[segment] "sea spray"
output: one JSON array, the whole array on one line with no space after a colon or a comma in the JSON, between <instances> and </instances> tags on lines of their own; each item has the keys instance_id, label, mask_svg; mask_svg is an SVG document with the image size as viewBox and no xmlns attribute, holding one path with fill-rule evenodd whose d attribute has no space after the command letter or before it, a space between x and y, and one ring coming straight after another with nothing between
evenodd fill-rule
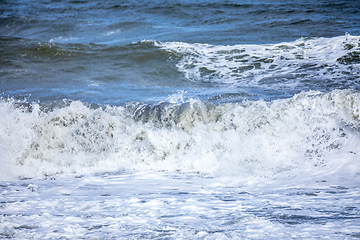
<instances>
[{"instance_id":1,"label":"sea spray","mask_svg":"<svg viewBox=\"0 0 360 240\"><path fill-rule=\"evenodd\" d=\"M1 141L2 175L7 174L14 177L29 177L69 173L84 174L94 172L102 172L126 170L134 171L145 170L161 170L193 172L218 176L259 177L276 177L280 174L297 174L294 169L310 171L330 165L334 156L341 153L341 159L335 160L341 162L359 154L359 119L360 97L358 92L347 90L337 90L326 94L318 92L305 92L288 99L283 99L266 102L261 100L236 103L215 104L193 99L183 103L162 103L154 105L135 103L121 107L90 107L79 101L74 101L65 106L44 111L39 104L32 104L30 108L20 106L13 100L2 100L0 108L3 116L1 124ZM358 166L358 162L351 163Z\"/></svg>"}]
</instances>

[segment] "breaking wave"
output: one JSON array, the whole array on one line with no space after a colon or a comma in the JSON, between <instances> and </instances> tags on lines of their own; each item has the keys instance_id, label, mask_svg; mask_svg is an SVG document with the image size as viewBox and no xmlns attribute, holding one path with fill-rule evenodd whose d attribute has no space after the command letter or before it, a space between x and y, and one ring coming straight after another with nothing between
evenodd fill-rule
<instances>
[{"instance_id":1,"label":"breaking wave","mask_svg":"<svg viewBox=\"0 0 360 240\"><path fill-rule=\"evenodd\" d=\"M262 177L270 178L307 172L313 173L320 171L334 172L354 176L360 172L360 164L357 156L360 152L359 116L360 112L360 93L352 90L336 90L328 93L308 92L298 94L291 98L271 101L247 101L240 103L215 104L203 101L191 99L182 103L163 103L152 105L137 103L130 103L125 106L112 107L108 106L91 106L79 101L57 103L52 107L39 104L25 104L13 99L2 99L0 103L0 114L3 116L0 121L0 157L2 166L0 171L1 177L37 177L61 174L85 174L118 171L132 171L145 170L193 172L213 176Z\"/></svg>"},{"instance_id":2,"label":"breaking wave","mask_svg":"<svg viewBox=\"0 0 360 240\"><path fill-rule=\"evenodd\" d=\"M193 44L178 42L155 42L155 45L182 59L177 64L178 69L185 74L186 78L193 81L201 81L233 85L243 87L252 87L273 88L277 85L284 89L293 90L311 90L320 89L329 91L335 88L342 88L359 87L360 67L360 36L347 35L331 38L302 38L292 42L285 42L276 44L220 46L205 44Z\"/></svg>"}]
</instances>

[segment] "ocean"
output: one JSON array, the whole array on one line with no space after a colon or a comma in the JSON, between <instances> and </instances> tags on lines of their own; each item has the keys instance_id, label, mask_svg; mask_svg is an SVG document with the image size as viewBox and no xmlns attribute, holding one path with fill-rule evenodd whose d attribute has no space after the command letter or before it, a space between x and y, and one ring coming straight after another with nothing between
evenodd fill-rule
<instances>
[{"instance_id":1,"label":"ocean","mask_svg":"<svg viewBox=\"0 0 360 240\"><path fill-rule=\"evenodd\" d=\"M360 239L360 1L342 0L317 1L291 0L216 1L212 0L119 0L0 0L0 239Z\"/></svg>"}]
</instances>

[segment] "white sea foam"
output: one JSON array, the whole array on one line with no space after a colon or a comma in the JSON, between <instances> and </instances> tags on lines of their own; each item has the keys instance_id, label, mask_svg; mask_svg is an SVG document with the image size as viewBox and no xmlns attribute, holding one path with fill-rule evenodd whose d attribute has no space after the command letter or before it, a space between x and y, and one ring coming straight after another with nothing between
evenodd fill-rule
<instances>
[{"instance_id":1,"label":"white sea foam","mask_svg":"<svg viewBox=\"0 0 360 240\"><path fill-rule=\"evenodd\" d=\"M19 181L1 181L2 196L1 209L0 228L0 237L18 239L58 239L62 238L77 239L97 238L102 239L159 239L163 238L176 239L261 239L322 239L326 237L333 239L342 239L355 236L360 232L357 216L359 195L358 189L347 185L334 185L324 182L312 182L306 185L298 181L281 181L275 184L244 186L219 185L218 179L200 177L183 174L174 174L146 172L128 174L107 174L72 177L60 176L44 179L27 179Z\"/></svg>"},{"instance_id":2,"label":"white sea foam","mask_svg":"<svg viewBox=\"0 0 360 240\"><path fill-rule=\"evenodd\" d=\"M360 171L360 164L357 156L360 152L359 118L360 110L360 93L347 90L337 91L327 93L309 92L298 94L291 98L269 102L261 101L249 101L244 103L212 104L195 100L180 104L165 103L153 106L137 104L123 107L91 108L80 102L76 101L65 107L56 108L50 111L41 110L40 105L34 104L29 108L19 107L14 100L2 100L0 104L1 124L0 148L1 177L34 177L50 175L75 173L80 174L127 170L135 171L152 170L161 170L193 172L221 177L238 177L246 180L258 178L273 178L304 173L317 175L333 173L354 178Z\"/></svg>"},{"instance_id":3,"label":"white sea foam","mask_svg":"<svg viewBox=\"0 0 360 240\"><path fill-rule=\"evenodd\" d=\"M360 77L360 64L358 59L358 55L360 50L360 36L347 35L331 38L302 38L292 42L287 42L274 44L254 45L254 44L227 46L203 44L192 44L180 42L155 42L155 45L181 58L177 66L180 71L184 73L186 78L195 81L213 82L240 86L273 87L273 85L281 83L281 87L293 89L298 88L303 89L316 89L317 81L321 81L323 86L327 81L329 87L337 84L336 79L344 80L344 74L349 76ZM342 85L346 85L343 81ZM350 82L347 84L351 86Z\"/></svg>"},{"instance_id":4,"label":"white sea foam","mask_svg":"<svg viewBox=\"0 0 360 240\"><path fill-rule=\"evenodd\" d=\"M55 37L49 40L50 43L63 43L76 42L80 39L76 37L68 37L58 36L60 37Z\"/></svg>"}]
</instances>

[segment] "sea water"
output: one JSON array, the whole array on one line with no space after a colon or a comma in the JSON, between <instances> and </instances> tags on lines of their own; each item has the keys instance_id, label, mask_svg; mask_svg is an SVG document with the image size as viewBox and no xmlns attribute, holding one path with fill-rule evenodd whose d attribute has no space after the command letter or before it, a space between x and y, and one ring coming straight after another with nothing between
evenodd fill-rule
<instances>
[{"instance_id":1,"label":"sea water","mask_svg":"<svg viewBox=\"0 0 360 240\"><path fill-rule=\"evenodd\" d=\"M205 1L111 1L19 1L0 1L0 238L9 239L358 239L360 234L360 1Z\"/></svg>"}]
</instances>

